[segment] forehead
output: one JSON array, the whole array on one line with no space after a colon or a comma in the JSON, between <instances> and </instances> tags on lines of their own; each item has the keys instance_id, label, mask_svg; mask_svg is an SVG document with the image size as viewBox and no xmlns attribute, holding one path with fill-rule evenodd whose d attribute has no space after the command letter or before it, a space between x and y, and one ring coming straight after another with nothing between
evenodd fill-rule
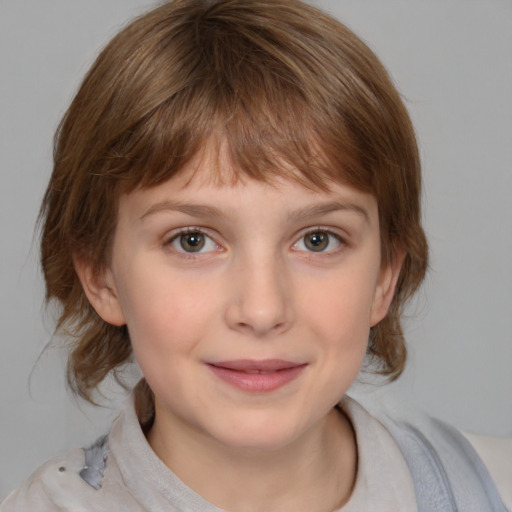
<instances>
[{"instance_id":1,"label":"forehead","mask_svg":"<svg viewBox=\"0 0 512 512\"><path fill-rule=\"evenodd\" d=\"M370 223L378 222L377 202L371 194L359 190L348 184L330 180L321 188L301 179L300 171L289 164L281 162L280 167L273 172L268 172L262 177L252 177L237 168L225 150L213 151L209 147L199 153L173 177L155 186L138 190L121 196L120 205L120 216L128 215L133 220L146 218L160 212L177 211L202 218L227 216L233 218L249 212L264 219L271 210L273 215L295 219L339 211L351 213Z\"/></svg>"}]
</instances>

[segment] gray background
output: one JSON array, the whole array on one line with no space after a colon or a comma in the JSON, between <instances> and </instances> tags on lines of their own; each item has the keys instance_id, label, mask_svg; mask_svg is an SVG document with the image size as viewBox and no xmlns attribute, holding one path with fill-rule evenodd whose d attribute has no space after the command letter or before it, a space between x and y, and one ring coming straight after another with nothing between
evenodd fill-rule
<instances>
[{"instance_id":1,"label":"gray background","mask_svg":"<svg viewBox=\"0 0 512 512\"><path fill-rule=\"evenodd\" d=\"M412 404L469 431L499 436L512 436L512 4L511 0L323 0L315 3L335 14L369 43L390 70L409 107L420 141L425 177L425 223L432 250L432 268L424 288L410 311L406 329L412 354L406 374L395 384L381 388L361 386L355 392L367 402L386 400ZM0 494L1 498L41 462L69 446L87 444L106 429L122 397L118 392L112 408L94 409L74 401L66 391L63 379L63 352L53 349L46 352L36 365L36 360L51 337L53 319L42 308L43 288L37 265L37 243L32 236L38 208L51 168L51 141L56 125L98 49L130 18L155 3L149 0L0 0Z\"/></svg>"}]
</instances>

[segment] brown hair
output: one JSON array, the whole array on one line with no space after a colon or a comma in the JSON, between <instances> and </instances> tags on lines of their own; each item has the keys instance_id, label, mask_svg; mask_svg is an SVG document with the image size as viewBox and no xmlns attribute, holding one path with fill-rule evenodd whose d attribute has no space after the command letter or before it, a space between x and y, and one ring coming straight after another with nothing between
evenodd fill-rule
<instances>
[{"instance_id":1,"label":"brown hair","mask_svg":"<svg viewBox=\"0 0 512 512\"><path fill-rule=\"evenodd\" d=\"M285 174L307 186L327 189L331 180L342 181L375 195L378 201L383 263L392 259L398 247L406 253L395 297L387 317L371 330L369 352L379 363L378 371L394 379L402 372L407 354L399 319L404 302L420 285L427 267L427 245L420 221L420 166L414 132L408 114L385 69L368 47L340 22L298 0L172 0L130 23L106 46L90 69L60 125L55 138L54 169L41 209L42 229L41 255L48 300L56 299L63 306L56 330L64 331L75 340L68 362L68 379L73 390L86 399L110 371L118 372L132 355L127 329L106 324L88 303L73 267L73 256L86 257L98 272L108 265L120 194L165 182L179 171L210 140L227 142L229 155L237 170L261 181Z\"/></svg>"}]
</instances>

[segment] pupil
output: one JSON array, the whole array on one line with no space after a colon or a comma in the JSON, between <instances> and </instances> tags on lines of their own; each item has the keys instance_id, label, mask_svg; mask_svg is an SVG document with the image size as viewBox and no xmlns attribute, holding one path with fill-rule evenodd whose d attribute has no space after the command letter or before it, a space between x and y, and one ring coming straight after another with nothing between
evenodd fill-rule
<instances>
[{"instance_id":1,"label":"pupil","mask_svg":"<svg viewBox=\"0 0 512 512\"><path fill-rule=\"evenodd\" d=\"M203 248L205 241L204 235L200 233L188 233L180 237L180 242L184 250L191 252L197 252Z\"/></svg>"},{"instance_id":2,"label":"pupil","mask_svg":"<svg viewBox=\"0 0 512 512\"><path fill-rule=\"evenodd\" d=\"M326 233L318 232L317 233L313 233L306 236L306 240L305 241L306 245L310 250L318 252L323 251L327 247L328 243L328 236Z\"/></svg>"}]
</instances>

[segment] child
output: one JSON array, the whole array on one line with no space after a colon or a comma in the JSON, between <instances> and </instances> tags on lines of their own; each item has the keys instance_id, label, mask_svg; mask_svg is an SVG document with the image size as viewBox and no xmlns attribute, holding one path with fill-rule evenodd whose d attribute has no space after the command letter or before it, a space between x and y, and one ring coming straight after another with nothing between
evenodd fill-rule
<instances>
[{"instance_id":1,"label":"child","mask_svg":"<svg viewBox=\"0 0 512 512\"><path fill-rule=\"evenodd\" d=\"M42 262L49 298L63 305L58 327L76 338L67 371L73 391L90 401L98 384L134 357L144 376L108 435L84 451L78 448L47 463L6 500L1 510L305 510L309 511L356 510L505 510L489 474L469 444L456 431L434 422L418 427L383 419L385 426L344 395L358 373L365 355L369 353L378 372L397 378L405 365L405 347L400 324L400 310L422 281L427 265L427 247L420 221L420 169L414 133L408 115L385 70L366 46L337 21L298 1L176 0L165 4L130 24L106 47L86 77L57 133L54 170L42 207Z\"/></svg>"}]
</instances>

